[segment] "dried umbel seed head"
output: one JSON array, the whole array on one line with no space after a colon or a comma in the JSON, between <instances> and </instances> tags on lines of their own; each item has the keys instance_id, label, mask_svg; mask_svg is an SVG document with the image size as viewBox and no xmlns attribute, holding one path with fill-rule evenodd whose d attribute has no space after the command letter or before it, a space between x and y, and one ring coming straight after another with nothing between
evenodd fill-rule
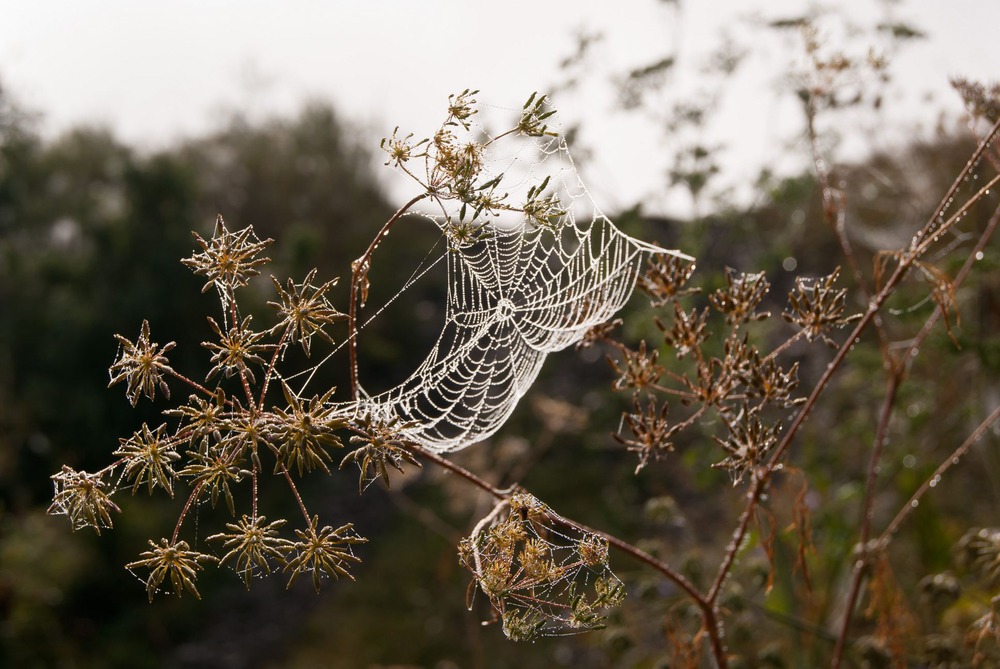
<instances>
[{"instance_id":1,"label":"dried umbel seed head","mask_svg":"<svg viewBox=\"0 0 1000 669\"><path fill-rule=\"evenodd\" d=\"M606 566L608 562L609 552L609 548L607 540L602 537L592 534L588 534L581 538L577 545L577 551L583 563L589 567L593 567L599 565Z\"/></svg>"},{"instance_id":2,"label":"dried umbel seed head","mask_svg":"<svg viewBox=\"0 0 1000 669\"><path fill-rule=\"evenodd\" d=\"M653 256L649 260L646 272L640 276L637 286L651 297L651 306L658 307L685 295L700 293L700 288L685 288L696 267L694 262L672 255L661 254Z\"/></svg>"},{"instance_id":3,"label":"dried umbel seed head","mask_svg":"<svg viewBox=\"0 0 1000 669\"><path fill-rule=\"evenodd\" d=\"M113 453L124 458L124 466L123 479L133 480L133 494L143 483L147 484L148 492L152 493L154 487L161 487L173 497L173 482L177 475L172 464L182 457L176 452L177 440L168 433L166 424L162 424L153 431L144 422L139 430L128 439L120 438L120 448Z\"/></svg>"},{"instance_id":4,"label":"dried umbel seed head","mask_svg":"<svg viewBox=\"0 0 1000 669\"><path fill-rule=\"evenodd\" d=\"M475 582L505 623L505 633L513 640L533 639L540 636L602 628L607 610L620 604L624 596L624 587L608 566L608 543L603 537L577 529L531 495L518 493L507 503L502 503L479 525L494 522L488 530L480 527L459 545L460 562L471 572ZM504 509L509 514L499 521L493 518Z\"/></svg>"},{"instance_id":5,"label":"dried umbel seed head","mask_svg":"<svg viewBox=\"0 0 1000 669\"><path fill-rule=\"evenodd\" d=\"M636 392L655 386L666 370L658 363L659 351L655 349L648 353L645 340L640 342L639 349L635 351L623 346L620 350L622 357L621 363L608 356L608 362L620 377L613 383L614 390L631 389Z\"/></svg>"},{"instance_id":6,"label":"dried umbel seed head","mask_svg":"<svg viewBox=\"0 0 1000 669\"><path fill-rule=\"evenodd\" d=\"M974 572L982 578L992 583L1000 582L1000 529L992 528L970 529L960 540L957 546L959 564Z\"/></svg>"},{"instance_id":7,"label":"dried umbel seed head","mask_svg":"<svg viewBox=\"0 0 1000 669\"><path fill-rule=\"evenodd\" d=\"M152 400L158 387L163 395L169 399L170 393L163 375L172 372L166 354L175 347L175 342L169 342L161 347L150 339L150 327L148 321L144 320L141 327L140 335L134 343L120 335L114 335L119 344L118 357L109 369L110 380L109 387L123 381L127 383L126 395L132 405L136 405L140 394Z\"/></svg>"},{"instance_id":8,"label":"dried umbel seed head","mask_svg":"<svg viewBox=\"0 0 1000 669\"><path fill-rule=\"evenodd\" d=\"M726 289L719 289L708 298L717 311L725 315L727 323L734 325L765 319L771 315L767 312L755 312L756 308L767 294L770 286L763 272L752 274L739 273L728 267L725 276L727 284Z\"/></svg>"},{"instance_id":9,"label":"dried umbel seed head","mask_svg":"<svg viewBox=\"0 0 1000 669\"><path fill-rule=\"evenodd\" d=\"M834 287L840 272L839 268L829 275L815 279L797 278L795 288L788 294L788 309L781 315L785 320L799 328L809 342L819 338L835 347L837 345L828 338L828 332L835 328L842 328L861 318L861 314L845 315L846 305L846 289L838 289Z\"/></svg>"},{"instance_id":10,"label":"dried umbel seed head","mask_svg":"<svg viewBox=\"0 0 1000 669\"><path fill-rule=\"evenodd\" d=\"M84 527L93 527L99 535L101 527L113 527L110 511L120 512L119 508L110 498L111 492L101 474L93 474L83 471L78 471L64 465L59 473L52 475L55 490L52 503L46 513L53 515L66 515L70 520L74 530Z\"/></svg>"},{"instance_id":11,"label":"dried umbel seed head","mask_svg":"<svg viewBox=\"0 0 1000 669\"><path fill-rule=\"evenodd\" d=\"M389 466L403 474L405 462L418 467L422 466L410 450L416 444L404 436L403 431L414 424L400 422L397 418L387 421L380 421L368 415L350 427L359 433L350 437L350 443L358 445L356 449L345 456L340 465L341 470L351 461L360 467L359 493L377 478L381 478L387 489L390 485L388 470Z\"/></svg>"},{"instance_id":12,"label":"dried umbel seed head","mask_svg":"<svg viewBox=\"0 0 1000 669\"><path fill-rule=\"evenodd\" d=\"M151 602L163 581L169 580L173 592L179 596L186 590L200 600L200 594L195 584L198 572L203 570L202 562L217 562L215 557L192 550L186 541L171 541L164 538L157 544L150 540L149 544L152 549L140 554L141 559L125 565L130 571L139 567L149 569L150 573L146 580L147 594Z\"/></svg>"},{"instance_id":13,"label":"dried umbel seed head","mask_svg":"<svg viewBox=\"0 0 1000 669\"><path fill-rule=\"evenodd\" d=\"M952 573L945 572L926 576L919 582L918 587L921 600L932 609L937 610L943 609L957 601L961 594L961 588L957 579Z\"/></svg>"},{"instance_id":14,"label":"dried umbel seed head","mask_svg":"<svg viewBox=\"0 0 1000 669\"><path fill-rule=\"evenodd\" d=\"M213 286L217 288L224 303L228 306L232 299L235 289L248 285L251 278L260 274L258 267L269 262L269 258L259 256L260 252L272 243L272 239L259 240L251 226L236 232L229 231L221 215L218 215L213 236L207 241L195 232L194 236L202 251L181 262L191 268L195 274L208 278L202 289L203 293Z\"/></svg>"},{"instance_id":15,"label":"dried umbel seed head","mask_svg":"<svg viewBox=\"0 0 1000 669\"><path fill-rule=\"evenodd\" d=\"M647 408L643 408L637 396L633 400L633 411L624 413L623 417L632 434L632 438L626 438L614 433L613 438L626 447L628 451L637 453L640 460L635 472L639 472L648 464L675 450L671 438L678 427L670 424L667 418L669 404L665 401L658 408L654 397L649 398Z\"/></svg>"},{"instance_id":16,"label":"dried umbel seed head","mask_svg":"<svg viewBox=\"0 0 1000 669\"><path fill-rule=\"evenodd\" d=\"M324 328L339 320L347 319L347 315L340 312L332 306L326 294L339 280L334 279L317 286L313 284L317 271L312 269L301 284L296 284L289 278L285 288L273 277L271 277L279 297L279 302L268 302L268 305L278 310L281 319L270 332L283 332L292 343L300 343L307 358L311 353L311 339L315 335L333 345L334 341Z\"/></svg>"},{"instance_id":17,"label":"dried umbel seed head","mask_svg":"<svg viewBox=\"0 0 1000 669\"><path fill-rule=\"evenodd\" d=\"M662 331L666 345L674 349L678 360L697 351L702 343L712 333L706 330L710 308L706 307L699 312L696 308L688 312L675 303L675 315L672 325L668 328L657 318L655 322L658 328Z\"/></svg>"}]
</instances>

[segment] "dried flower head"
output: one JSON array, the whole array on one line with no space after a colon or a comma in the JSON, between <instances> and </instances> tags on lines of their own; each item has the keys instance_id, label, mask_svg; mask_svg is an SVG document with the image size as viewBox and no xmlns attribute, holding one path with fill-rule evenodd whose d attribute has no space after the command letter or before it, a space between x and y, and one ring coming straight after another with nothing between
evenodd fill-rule
<instances>
[{"instance_id":1,"label":"dried flower head","mask_svg":"<svg viewBox=\"0 0 1000 669\"><path fill-rule=\"evenodd\" d=\"M960 540L957 549L960 563L981 578L991 583L1000 582L1000 530L993 528L970 529Z\"/></svg>"},{"instance_id":2,"label":"dried flower head","mask_svg":"<svg viewBox=\"0 0 1000 669\"><path fill-rule=\"evenodd\" d=\"M192 269L196 275L208 277L201 291L205 292L212 286L216 287L224 304L227 306L233 298L234 289L248 285L249 280L260 273L256 268L270 261L268 257L259 257L260 252L274 241L270 239L260 241L250 226L236 232L229 232L221 215L218 215L213 235L210 240L206 240L196 233L192 233L203 250L180 262Z\"/></svg>"},{"instance_id":3,"label":"dried flower head","mask_svg":"<svg viewBox=\"0 0 1000 669\"><path fill-rule=\"evenodd\" d=\"M144 552L139 556L143 559L126 564L126 569L131 570L141 567L151 569L146 581L147 594L151 602L160 585L168 578L174 593L180 596L185 589L199 599L201 598L195 584L198 572L203 570L202 563L218 561L212 556L191 550L186 541L169 541L164 537L158 545L150 540L151 550Z\"/></svg>"},{"instance_id":4,"label":"dried flower head","mask_svg":"<svg viewBox=\"0 0 1000 669\"><path fill-rule=\"evenodd\" d=\"M190 479L192 484L199 487L199 492L207 490L213 507L217 505L220 495L224 497L231 515L235 515L235 504L230 486L238 483L246 476L252 476L252 472L241 467L238 459L239 451L227 451L226 444L219 435L213 443L207 438L202 441L200 448L188 452L189 462L178 474Z\"/></svg>"},{"instance_id":5,"label":"dried flower head","mask_svg":"<svg viewBox=\"0 0 1000 669\"><path fill-rule=\"evenodd\" d=\"M287 587L291 587L302 573L311 573L314 589L319 592L322 578L326 576L336 578L344 576L354 580L348 569L349 563L360 563L361 559L354 555L352 548L353 544L364 543L368 540L353 531L353 524L349 523L334 529L330 526L319 527L319 516L313 516L306 530L296 530L295 533L299 540L291 544L292 555L283 571L292 572Z\"/></svg>"},{"instance_id":6,"label":"dried flower head","mask_svg":"<svg viewBox=\"0 0 1000 669\"><path fill-rule=\"evenodd\" d=\"M585 565L592 567L603 565L607 565L609 557L609 546L608 541L604 538L595 534L587 534L581 537L577 545L577 552Z\"/></svg>"},{"instance_id":7,"label":"dried flower head","mask_svg":"<svg viewBox=\"0 0 1000 669\"><path fill-rule=\"evenodd\" d=\"M477 223L472 220L447 221L444 226L444 233L447 240L449 249L455 253L483 239L487 238L490 234L489 229L486 223Z\"/></svg>"},{"instance_id":8,"label":"dried flower head","mask_svg":"<svg viewBox=\"0 0 1000 669\"><path fill-rule=\"evenodd\" d=\"M239 522L225 525L228 531L207 537L209 541L223 541L223 547L229 551L220 559L220 566L230 561L234 562L234 568L244 579L248 590L256 569L270 574L272 570L272 560L282 565L286 564L285 556L293 547L292 541L278 537L278 531L286 522L283 518L267 524L265 516L251 518L245 515Z\"/></svg>"},{"instance_id":9,"label":"dried flower head","mask_svg":"<svg viewBox=\"0 0 1000 669\"><path fill-rule=\"evenodd\" d=\"M631 389L635 392L654 387L665 372L664 368L658 364L659 351L654 349L651 353L647 351L646 340L642 340L636 352L624 346L619 347L623 359L620 363L609 356L607 360L619 377L613 384L614 390Z\"/></svg>"},{"instance_id":10,"label":"dried flower head","mask_svg":"<svg viewBox=\"0 0 1000 669\"><path fill-rule=\"evenodd\" d=\"M132 490L134 494L142 484L146 483L149 494L158 486L166 490L173 497L173 481L177 474L173 468L173 463L180 459L180 454L176 452L177 440L173 435L168 434L166 424L162 424L152 431L147 424L143 423L140 429L127 439L120 438L120 448L113 453L124 458L123 479L132 480Z\"/></svg>"},{"instance_id":11,"label":"dried flower head","mask_svg":"<svg viewBox=\"0 0 1000 669\"><path fill-rule=\"evenodd\" d=\"M119 508L110 498L111 491L107 491L107 485L100 474L93 474L83 471L77 471L63 464L61 471L51 476L55 489L52 503L46 512L51 515L66 515L70 520L74 530L84 527L93 527L99 535L101 527L113 527L110 511L120 512Z\"/></svg>"},{"instance_id":12,"label":"dried flower head","mask_svg":"<svg viewBox=\"0 0 1000 669\"><path fill-rule=\"evenodd\" d=\"M758 352L754 349L750 354L750 361L741 371L741 381L746 387L747 397L786 407L802 403L802 398L794 398L792 394L798 385L798 361L787 370L782 369L773 357L768 357L762 360Z\"/></svg>"},{"instance_id":13,"label":"dried flower head","mask_svg":"<svg viewBox=\"0 0 1000 669\"><path fill-rule=\"evenodd\" d=\"M464 129L468 130L470 126L469 119L477 113L475 95L479 94L479 90L464 89L461 93L449 95L447 112L449 117L445 124L460 124Z\"/></svg>"},{"instance_id":14,"label":"dried flower head","mask_svg":"<svg viewBox=\"0 0 1000 669\"><path fill-rule=\"evenodd\" d=\"M418 467L422 466L407 448L415 444L402 435L403 430L413 426L413 423L400 423L398 418L382 421L367 415L351 426L359 433L350 437L350 443L360 446L345 456L340 465L341 470L349 461L356 464L360 467L359 494L377 478L381 478L386 487L389 488L388 466L404 473L404 462Z\"/></svg>"},{"instance_id":15,"label":"dried flower head","mask_svg":"<svg viewBox=\"0 0 1000 669\"><path fill-rule=\"evenodd\" d=\"M776 443L781 429L780 421L766 427L760 419L759 412L746 406L733 420L726 420L729 433L726 439L714 438L728 454L722 461L715 463L713 467L728 470L734 485L739 484L747 473L753 472L764 463L766 457Z\"/></svg>"},{"instance_id":16,"label":"dried flower head","mask_svg":"<svg viewBox=\"0 0 1000 669\"><path fill-rule=\"evenodd\" d=\"M651 297L651 306L659 307L682 296L700 293L700 288L685 288L696 267L695 263L675 255L659 254L649 258L646 272L639 277L638 287Z\"/></svg>"},{"instance_id":17,"label":"dried flower head","mask_svg":"<svg viewBox=\"0 0 1000 669\"><path fill-rule=\"evenodd\" d=\"M727 268L725 275L727 285L726 289L719 289L709 297L710 302L717 311L725 315L727 323L733 325L762 320L769 316L769 312L755 312L756 308L767 294L770 286L763 272L751 274L742 273L738 274L731 268Z\"/></svg>"},{"instance_id":18,"label":"dried flower head","mask_svg":"<svg viewBox=\"0 0 1000 669\"><path fill-rule=\"evenodd\" d=\"M517 131L523 135L531 137L540 137L546 135L556 135L548 129L548 126L543 122L554 115L555 111L547 108L547 96L532 93L522 108L521 115L517 125Z\"/></svg>"},{"instance_id":19,"label":"dried flower head","mask_svg":"<svg viewBox=\"0 0 1000 669\"><path fill-rule=\"evenodd\" d=\"M961 96L969 114L973 119L986 121L994 124L1000 117L1000 82L993 82L986 84L961 77L956 77L951 80L951 85Z\"/></svg>"},{"instance_id":20,"label":"dried flower head","mask_svg":"<svg viewBox=\"0 0 1000 669\"><path fill-rule=\"evenodd\" d=\"M548 506L527 493L515 493L508 502L498 507L487 518L494 521L491 527L481 527L459 544L459 560L472 574L481 591L488 597L494 610L504 622L504 633L512 640L528 640L551 634L562 634L601 628L608 610L619 605L624 595L624 587L607 565L607 544L604 539L580 530L554 513ZM505 518L493 518L505 505L509 511Z\"/></svg>"},{"instance_id":21,"label":"dried flower head","mask_svg":"<svg viewBox=\"0 0 1000 669\"><path fill-rule=\"evenodd\" d=\"M166 398L170 397L169 389L162 375L173 371L165 354L175 347L175 342L170 342L161 347L150 340L150 328L147 320L143 320L138 340L134 343L117 333L114 338L120 343L117 358L109 369L110 380L109 387L123 381L127 382L126 395L132 406L136 406L140 393L153 400L157 386Z\"/></svg>"},{"instance_id":22,"label":"dried flower head","mask_svg":"<svg viewBox=\"0 0 1000 669\"><path fill-rule=\"evenodd\" d=\"M287 409L275 408L267 427L268 443L277 458L276 472L285 467L289 470L297 470L299 475L317 468L329 473L327 463L332 459L326 448L341 448L343 444L335 432L346 424L335 412L329 400L336 388L331 389L321 396L315 396L306 404L295 395L286 383L282 382L283 391L288 405Z\"/></svg>"},{"instance_id":23,"label":"dried flower head","mask_svg":"<svg viewBox=\"0 0 1000 669\"><path fill-rule=\"evenodd\" d=\"M553 231L557 231L563 223L567 211L561 204L557 195L553 194L543 196L542 194L549 184L550 176L546 176L542 182L529 188L525 202L522 206L522 210L527 221L533 225Z\"/></svg>"},{"instance_id":24,"label":"dried flower head","mask_svg":"<svg viewBox=\"0 0 1000 669\"><path fill-rule=\"evenodd\" d=\"M649 398L648 405L644 410L638 398L633 397L633 411L624 413L623 417L632 434L632 438L625 438L618 434L612 435L618 442L626 446L627 450L639 454L639 463L635 470L636 475L650 462L658 460L666 454L675 450L671 438L678 426L671 426L666 418L670 406L666 401L658 409L654 398Z\"/></svg>"},{"instance_id":25,"label":"dried flower head","mask_svg":"<svg viewBox=\"0 0 1000 669\"><path fill-rule=\"evenodd\" d=\"M674 305L675 315L672 325L669 329L657 318L655 322L658 328L662 331L666 345L674 349L678 360L688 355L698 350L702 342L711 334L707 329L709 310L706 306L702 311L694 310L686 313L676 301Z\"/></svg>"},{"instance_id":26,"label":"dried flower head","mask_svg":"<svg viewBox=\"0 0 1000 669\"><path fill-rule=\"evenodd\" d=\"M226 396L220 387L213 398L203 398L196 395L191 395L187 404L182 405L174 409L165 410L162 414L181 420L177 432L177 436L192 445L196 442L219 432L224 426L224 419L226 408Z\"/></svg>"},{"instance_id":27,"label":"dried flower head","mask_svg":"<svg viewBox=\"0 0 1000 669\"><path fill-rule=\"evenodd\" d=\"M222 371L227 378L238 374L251 383L256 383L250 364L265 365L265 360L258 354L272 349L274 345L257 343L266 333L252 331L249 327L252 318L248 314L238 326L234 325L225 332L213 318L207 318L211 328L218 338L220 343L202 342L203 346L214 352L210 361L215 364L205 377L208 381Z\"/></svg>"},{"instance_id":28,"label":"dried flower head","mask_svg":"<svg viewBox=\"0 0 1000 669\"><path fill-rule=\"evenodd\" d=\"M403 137L399 137L399 127L397 126L393 131L391 137L382 139L379 147L389 155L384 165L388 166L401 167L412 158L426 155L422 153L415 153L415 150L429 141L428 139L424 139L414 144L413 139L414 136L412 132Z\"/></svg>"},{"instance_id":29,"label":"dried flower head","mask_svg":"<svg viewBox=\"0 0 1000 669\"><path fill-rule=\"evenodd\" d=\"M840 274L839 268L829 275L815 279L797 278L795 287L789 294L788 309L781 315L786 321L799 327L809 342L819 337L832 346L837 346L827 337L827 332L834 328L841 328L861 318L860 314L845 316L846 302L846 290L833 288Z\"/></svg>"},{"instance_id":30,"label":"dried flower head","mask_svg":"<svg viewBox=\"0 0 1000 669\"><path fill-rule=\"evenodd\" d=\"M319 286L312 285L317 271L312 269L301 284L295 284L290 278L287 282L287 289L283 288L276 278L271 277L281 301L267 303L278 310L281 319L271 332L283 331L291 343L300 343L306 355L310 355L312 336L317 335L332 345L335 341L323 328L348 317L333 307L326 296L329 289L336 285L338 280L334 279Z\"/></svg>"}]
</instances>

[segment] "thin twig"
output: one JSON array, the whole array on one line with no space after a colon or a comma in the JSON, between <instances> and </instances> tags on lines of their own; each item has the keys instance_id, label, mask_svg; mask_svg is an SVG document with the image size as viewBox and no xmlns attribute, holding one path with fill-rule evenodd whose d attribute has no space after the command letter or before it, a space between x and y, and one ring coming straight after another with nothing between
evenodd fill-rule
<instances>
[{"instance_id":1,"label":"thin twig","mask_svg":"<svg viewBox=\"0 0 1000 669\"><path fill-rule=\"evenodd\" d=\"M962 444L951 453L934 472L913 494L908 501L901 508L895 517L880 536L879 543L888 542L897 531L900 525L919 504L920 499L932 488L936 486L942 475L959 461L993 424L1000 420L1000 406L997 406L973 431Z\"/></svg>"},{"instance_id":2,"label":"thin twig","mask_svg":"<svg viewBox=\"0 0 1000 669\"><path fill-rule=\"evenodd\" d=\"M414 205L433 194L429 190L414 197L393 214L386 222L376 235L363 255L353 262L349 301L348 326L350 375L352 394L352 399L358 399L357 336L357 307L359 280L362 275L366 276L370 267L371 258L375 250L394 226Z\"/></svg>"},{"instance_id":3,"label":"thin twig","mask_svg":"<svg viewBox=\"0 0 1000 669\"><path fill-rule=\"evenodd\" d=\"M839 669L854 610L859 594L864 573L868 566L868 557L867 548L873 519L875 491L881 457L887 438L888 425L894 409L899 387L902 380L903 370L902 365L894 365L887 379L887 386L874 438L867 476L858 545L861 552L854 566L844 613L831 662L831 669Z\"/></svg>"},{"instance_id":4,"label":"thin twig","mask_svg":"<svg viewBox=\"0 0 1000 669\"><path fill-rule=\"evenodd\" d=\"M205 481L203 480L197 483L188 497L175 525L171 540L171 544L176 544L183 523L192 505L199 495Z\"/></svg>"},{"instance_id":5,"label":"thin twig","mask_svg":"<svg viewBox=\"0 0 1000 669\"><path fill-rule=\"evenodd\" d=\"M944 210L951 202L965 178L976 165L986 148L1000 133L1000 121L998 121L961 171L930 219L914 236L910 252L902 255L894 271L876 295L869 301L869 305L852 332L837 352L779 442L765 466L759 469L755 476L746 504L707 598L709 602L714 603L735 561L741 545L749 529L753 513L766 489L771 477L808 415L854 345L912 266L927 249L929 232L933 230L937 235L956 224L966 207L951 217L935 231L936 223ZM985 188L974 195L975 200L985 197ZM923 239L924 243L916 242Z\"/></svg>"}]
</instances>

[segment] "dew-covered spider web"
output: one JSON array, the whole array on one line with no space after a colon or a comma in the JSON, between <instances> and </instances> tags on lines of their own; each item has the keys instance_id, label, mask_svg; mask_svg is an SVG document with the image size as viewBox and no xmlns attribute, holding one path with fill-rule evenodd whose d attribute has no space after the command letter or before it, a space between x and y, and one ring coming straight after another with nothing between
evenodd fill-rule
<instances>
[{"instance_id":1,"label":"dew-covered spider web","mask_svg":"<svg viewBox=\"0 0 1000 669\"><path fill-rule=\"evenodd\" d=\"M580 179L562 139L515 139L516 146L506 145L483 161L493 168L483 181L504 174L498 189L507 194L506 201L513 204L530 199L529 190L545 182L544 196L557 198L559 218L540 224L521 213L508 212L479 219L473 227L460 227L460 203L437 202L438 211L428 213L448 241L442 250L447 266L447 298L444 328L424 360L406 380L388 391L368 396L362 389L359 399L342 408L381 420L409 424L401 434L435 452L455 451L491 436L503 425L536 378L547 356L580 342L588 330L611 319L627 301L648 258L658 253L684 256L623 234L599 211Z\"/></svg>"}]
</instances>

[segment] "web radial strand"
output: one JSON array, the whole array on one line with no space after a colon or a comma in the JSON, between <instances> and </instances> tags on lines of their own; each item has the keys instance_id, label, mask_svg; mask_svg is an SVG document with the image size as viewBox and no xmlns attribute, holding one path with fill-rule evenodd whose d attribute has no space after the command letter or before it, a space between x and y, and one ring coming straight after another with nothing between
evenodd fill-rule
<instances>
[{"instance_id":1,"label":"web radial strand","mask_svg":"<svg viewBox=\"0 0 1000 669\"><path fill-rule=\"evenodd\" d=\"M610 319L629 299L645 261L653 254L683 255L626 236L596 209L579 179L564 145L544 150L541 162L531 162L521 184L538 183L539 164L551 161L558 165L551 180L553 190L568 210L554 229L540 227L526 221L495 220L476 241L447 250L448 291L444 326L434 346L410 377L394 388L341 406L342 410L410 424L404 431L405 436L436 452L454 451L490 437L503 425L536 378L548 354L578 343L589 329ZM516 156L504 172L517 172ZM436 219L443 232L447 232L447 219Z\"/></svg>"}]
</instances>

